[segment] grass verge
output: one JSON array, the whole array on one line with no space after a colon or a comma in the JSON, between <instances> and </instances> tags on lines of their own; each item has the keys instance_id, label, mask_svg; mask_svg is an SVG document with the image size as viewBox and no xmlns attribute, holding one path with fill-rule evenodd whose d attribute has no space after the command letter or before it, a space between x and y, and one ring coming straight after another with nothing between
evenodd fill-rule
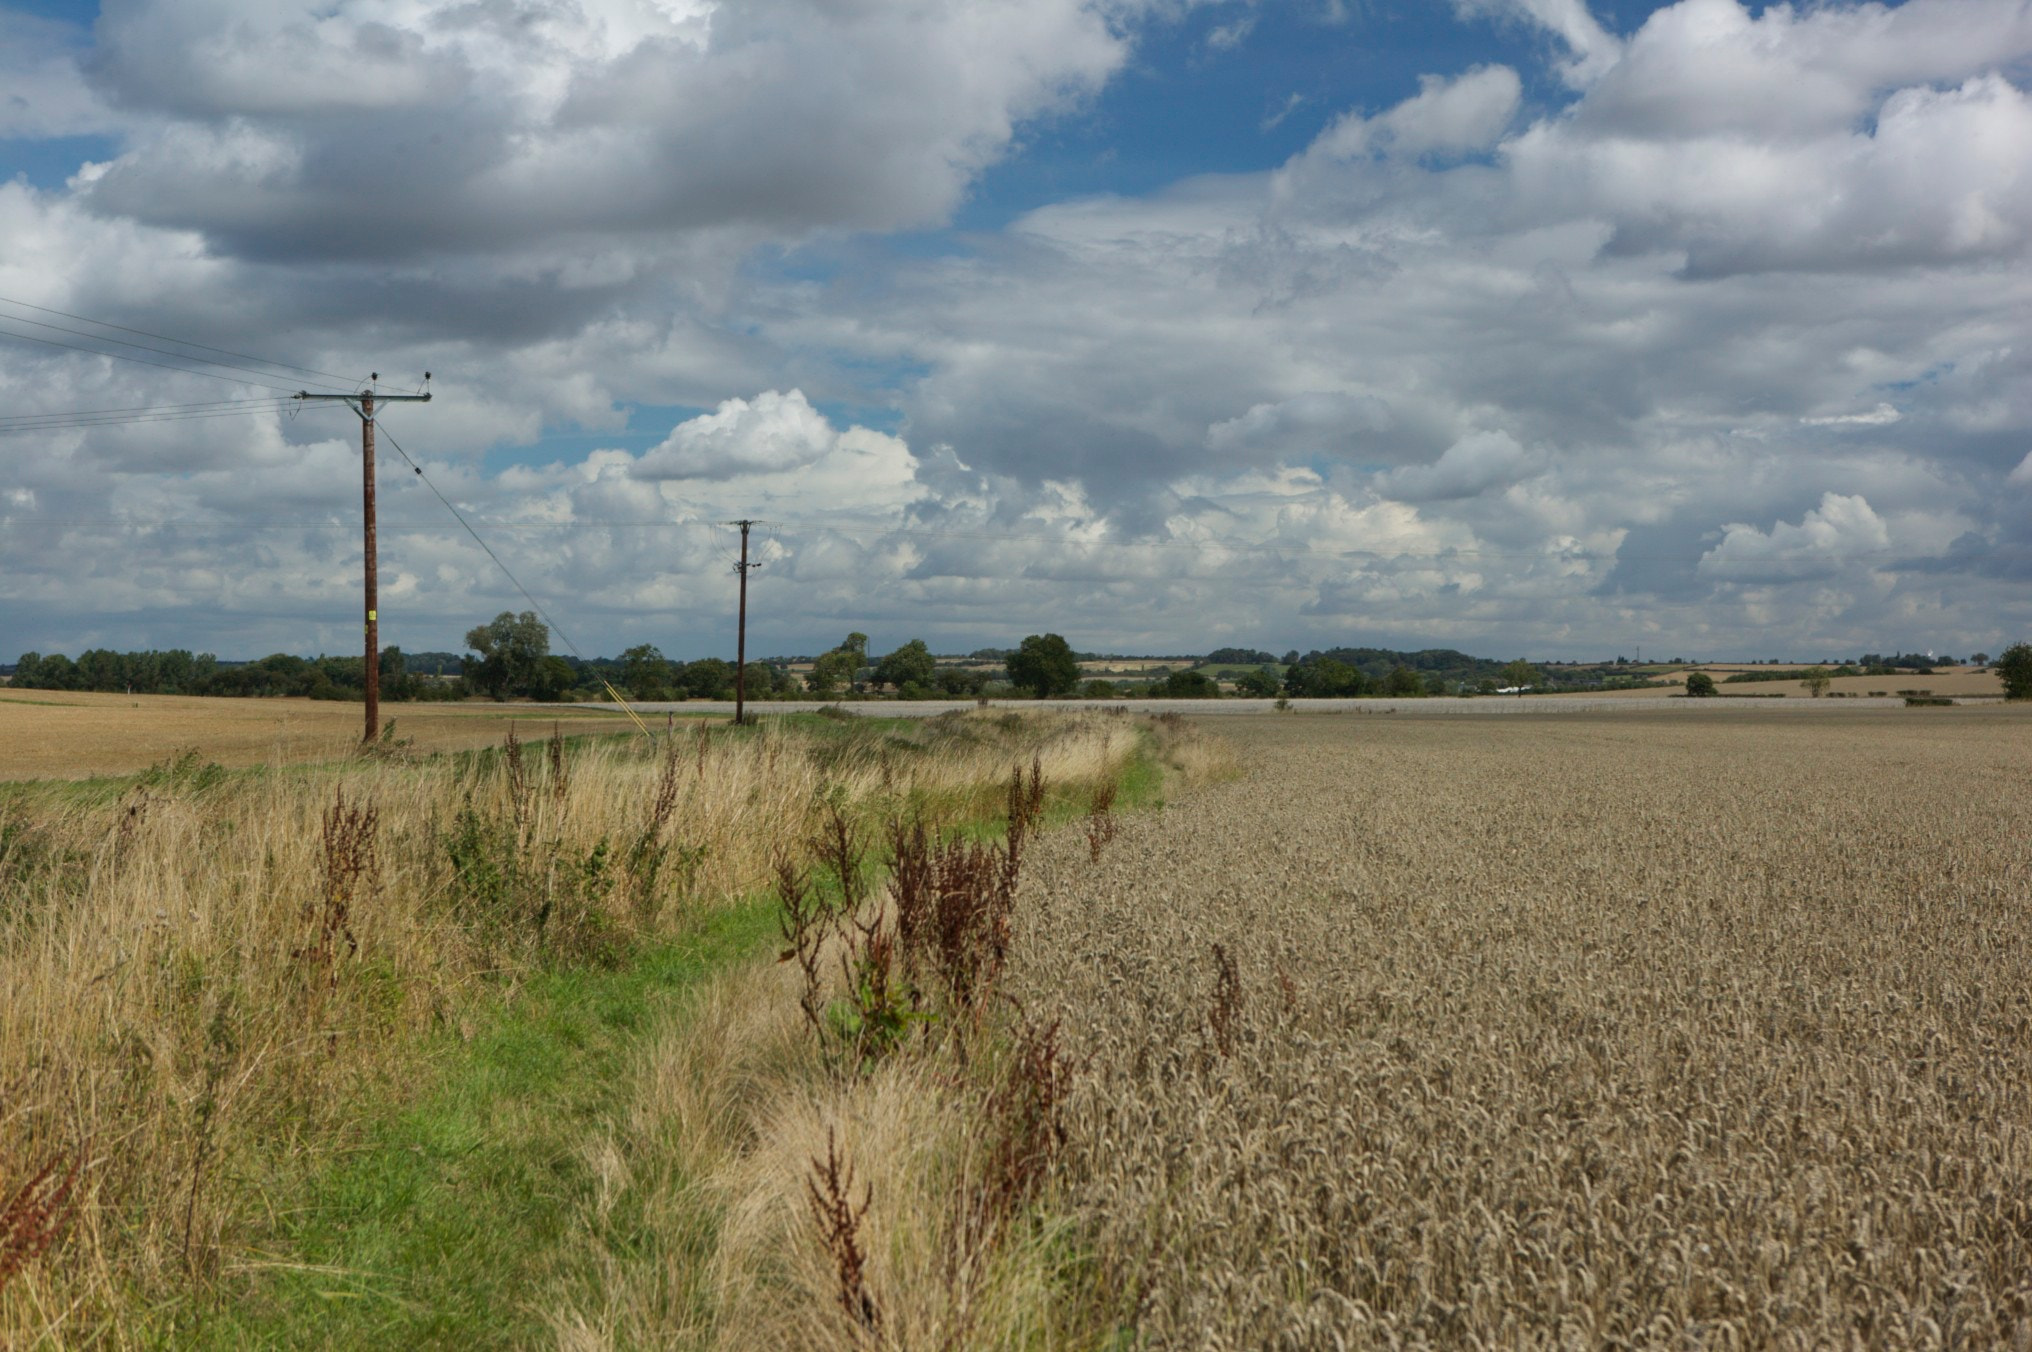
<instances>
[{"instance_id":1,"label":"grass verge","mask_svg":"<svg viewBox=\"0 0 2032 1352\"><path fill-rule=\"evenodd\" d=\"M447 1032L427 1056L436 1085L421 1101L371 1127L359 1148L315 1180L268 1238L276 1253L242 1263L223 1309L194 1329L196 1346L512 1347L543 1341L543 1315L531 1301L550 1279L599 1185L583 1142L612 1115L640 1038L667 1019L683 994L727 965L764 956L776 936L775 900L761 897L706 913L688 936L638 952L622 970L563 970L534 975L467 1036Z\"/></svg>"}]
</instances>

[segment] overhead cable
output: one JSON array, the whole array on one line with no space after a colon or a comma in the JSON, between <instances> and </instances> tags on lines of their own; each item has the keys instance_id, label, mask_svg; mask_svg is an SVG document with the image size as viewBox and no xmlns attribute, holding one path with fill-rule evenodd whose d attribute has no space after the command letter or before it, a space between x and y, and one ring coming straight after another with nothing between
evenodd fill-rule
<instances>
[{"instance_id":1,"label":"overhead cable","mask_svg":"<svg viewBox=\"0 0 2032 1352\"><path fill-rule=\"evenodd\" d=\"M115 330L195 348L304 374L329 378L342 386L358 385L357 378L258 357L213 346L107 322L7 297L0 297L0 303Z\"/></svg>"},{"instance_id":2,"label":"overhead cable","mask_svg":"<svg viewBox=\"0 0 2032 1352\"><path fill-rule=\"evenodd\" d=\"M381 439L385 440L495 564L541 619L583 663L590 661L536 598L519 580L495 551L470 523L465 516L436 486L394 437L377 421ZM602 674L601 684L642 733L654 743L655 735L630 704Z\"/></svg>"}]
</instances>

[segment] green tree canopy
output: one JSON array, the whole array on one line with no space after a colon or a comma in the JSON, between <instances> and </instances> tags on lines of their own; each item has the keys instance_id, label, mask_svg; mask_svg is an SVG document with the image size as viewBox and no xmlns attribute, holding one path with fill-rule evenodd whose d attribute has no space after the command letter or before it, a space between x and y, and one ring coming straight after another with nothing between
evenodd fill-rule
<instances>
[{"instance_id":1,"label":"green tree canopy","mask_svg":"<svg viewBox=\"0 0 2032 1352\"><path fill-rule=\"evenodd\" d=\"M1370 692L1370 681L1364 672L1348 663L1332 657L1317 657L1290 667L1285 674L1285 687L1288 694L1297 697L1317 698L1362 696Z\"/></svg>"},{"instance_id":2,"label":"green tree canopy","mask_svg":"<svg viewBox=\"0 0 2032 1352\"><path fill-rule=\"evenodd\" d=\"M1276 697L1280 689L1280 681L1275 671L1270 666L1262 666L1253 671L1242 673L1236 680L1237 693L1245 697L1264 698Z\"/></svg>"},{"instance_id":3,"label":"green tree canopy","mask_svg":"<svg viewBox=\"0 0 2032 1352\"><path fill-rule=\"evenodd\" d=\"M1394 697L1415 697L1425 694L1424 683L1417 672L1406 666L1400 665L1393 668L1384 680L1382 694Z\"/></svg>"},{"instance_id":4,"label":"green tree canopy","mask_svg":"<svg viewBox=\"0 0 2032 1352\"><path fill-rule=\"evenodd\" d=\"M655 645L641 644L621 652L622 682L637 699L655 700L668 698L671 678L671 665Z\"/></svg>"},{"instance_id":5,"label":"green tree canopy","mask_svg":"<svg viewBox=\"0 0 2032 1352\"><path fill-rule=\"evenodd\" d=\"M851 685L860 670L867 665L866 655L867 635L852 631L840 645L819 656L806 680L812 692L823 697L831 697L843 685Z\"/></svg>"},{"instance_id":6,"label":"green tree canopy","mask_svg":"<svg viewBox=\"0 0 2032 1352\"><path fill-rule=\"evenodd\" d=\"M1006 661L1011 684L1040 698L1066 694L1076 688L1080 675L1078 663L1067 641L1057 634L1028 635Z\"/></svg>"},{"instance_id":7,"label":"green tree canopy","mask_svg":"<svg viewBox=\"0 0 2032 1352\"><path fill-rule=\"evenodd\" d=\"M989 681L987 673L980 670L951 667L937 669L936 676L936 687L946 695L956 697L977 697Z\"/></svg>"},{"instance_id":8,"label":"green tree canopy","mask_svg":"<svg viewBox=\"0 0 2032 1352\"><path fill-rule=\"evenodd\" d=\"M2019 642L2004 650L1995 660L1993 665L2004 685L2007 699L2016 700L2032 699L2032 644Z\"/></svg>"},{"instance_id":9,"label":"green tree canopy","mask_svg":"<svg viewBox=\"0 0 2032 1352\"><path fill-rule=\"evenodd\" d=\"M1511 661L1502 670L1503 683L1506 688L1515 687L1520 691L1541 684L1543 680L1542 674L1533 664L1522 658Z\"/></svg>"},{"instance_id":10,"label":"green tree canopy","mask_svg":"<svg viewBox=\"0 0 2032 1352\"><path fill-rule=\"evenodd\" d=\"M936 675L936 663L925 642L920 639L913 639L883 657L874 669L873 682L879 686L885 685L899 690L906 684L930 686Z\"/></svg>"},{"instance_id":11,"label":"green tree canopy","mask_svg":"<svg viewBox=\"0 0 2032 1352\"><path fill-rule=\"evenodd\" d=\"M1686 679L1686 693L1688 697L1714 697L1717 693L1716 683L1710 674L1700 671L1690 672Z\"/></svg>"},{"instance_id":12,"label":"green tree canopy","mask_svg":"<svg viewBox=\"0 0 2032 1352\"><path fill-rule=\"evenodd\" d=\"M676 682L688 698L707 699L731 698L734 672L733 664L719 658L703 658L683 665L676 674Z\"/></svg>"},{"instance_id":13,"label":"green tree canopy","mask_svg":"<svg viewBox=\"0 0 2032 1352\"><path fill-rule=\"evenodd\" d=\"M1198 670L1183 670L1171 674L1153 687L1152 694L1168 698L1217 698L1220 693L1217 681Z\"/></svg>"},{"instance_id":14,"label":"green tree canopy","mask_svg":"<svg viewBox=\"0 0 2032 1352\"><path fill-rule=\"evenodd\" d=\"M516 614L504 610L491 622L468 631L464 642L478 657L463 664L468 681L483 692L498 700L513 694L529 693L540 683L542 660L549 655L548 629L532 610Z\"/></svg>"}]
</instances>

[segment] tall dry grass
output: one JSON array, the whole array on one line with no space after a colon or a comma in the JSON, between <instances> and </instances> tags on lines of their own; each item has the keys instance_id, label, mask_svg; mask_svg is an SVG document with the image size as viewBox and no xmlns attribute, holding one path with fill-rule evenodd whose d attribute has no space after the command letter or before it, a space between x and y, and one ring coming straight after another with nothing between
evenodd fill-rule
<instances>
[{"instance_id":1,"label":"tall dry grass","mask_svg":"<svg viewBox=\"0 0 2032 1352\"><path fill-rule=\"evenodd\" d=\"M627 1094L631 1107L593 1150L611 1184L583 1228L598 1236L608 1215L625 1217L544 1298L560 1346L577 1352L636 1347L709 1349L1024 1348L1060 1346L1080 1331L1061 1316L1062 1297L1083 1258L1050 1202L1057 1104L1073 1069L1059 1057L1056 1033L1001 996L999 976L932 941L934 932L986 954L996 941L956 916L952 889L971 889L989 919L1001 901L1004 855L957 840L948 854L899 872L833 933L809 967L790 961L732 971L696 998L643 1054ZM914 887L926 933L898 945L922 964L893 976L916 981L925 1023L877 1057L806 1012L853 1005L848 976L870 930L901 929ZM1104 855L1118 830L1113 779L1095 762L1041 760L1044 787L1085 814L1058 834L1058 847ZM1233 774L1233 757L1188 723L1114 720L1108 726L1140 729L1172 787L1189 787ZM876 853L924 847L899 817L868 837ZM1028 801L1036 780L1021 776L1004 801ZM807 988L808 970L823 979L816 996ZM1028 837L1023 856L1052 835Z\"/></svg>"},{"instance_id":2,"label":"tall dry grass","mask_svg":"<svg viewBox=\"0 0 2032 1352\"><path fill-rule=\"evenodd\" d=\"M113 796L89 787L31 786L0 804L0 1205L31 1181L78 1166L49 1244L0 1240L21 1253L0 1284L0 1345L103 1340L118 1344L142 1314L195 1299L234 1257L276 1183L315 1167L344 1145L364 1106L405 1092L421 1039L535 964L620 961L629 944L676 930L695 909L766 887L773 850L807 833L827 802L872 814L916 808L964 813L995 788L1013 757L1035 755L1054 778L1101 778L1127 755L1135 736L1121 719L971 715L931 721L908 730L857 726L826 735L769 725L749 735L682 732L655 748L623 740L568 747L529 742L477 757L358 760L290 771L224 774L195 754L166 762Z\"/></svg>"}]
</instances>

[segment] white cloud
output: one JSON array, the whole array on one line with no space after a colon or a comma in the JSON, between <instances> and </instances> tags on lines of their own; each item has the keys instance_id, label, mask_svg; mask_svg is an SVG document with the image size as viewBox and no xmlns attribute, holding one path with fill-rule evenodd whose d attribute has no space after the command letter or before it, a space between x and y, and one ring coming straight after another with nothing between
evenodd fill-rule
<instances>
[{"instance_id":1,"label":"white cloud","mask_svg":"<svg viewBox=\"0 0 2032 1352\"><path fill-rule=\"evenodd\" d=\"M1699 570L1706 576L1733 582L1791 581L1832 576L1858 560L1883 555L1892 541L1885 522L1862 496L1828 493L1794 525L1780 520L1768 532L1744 523L1725 524L1721 540L1700 559Z\"/></svg>"},{"instance_id":2,"label":"white cloud","mask_svg":"<svg viewBox=\"0 0 2032 1352\"><path fill-rule=\"evenodd\" d=\"M1377 477L1377 492L1405 503L1470 498L1485 494L1492 489L1510 486L1537 473L1543 466L1543 459L1527 451L1512 436L1500 430L1474 433L1449 447L1434 464L1402 467Z\"/></svg>"},{"instance_id":3,"label":"white cloud","mask_svg":"<svg viewBox=\"0 0 2032 1352\"><path fill-rule=\"evenodd\" d=\"M1887 402L1880 402L1874 409L1864 412L1804 417L1800 421L1807 426L1859 427L1883 427L1899 422L1902 416L1895 406Z\"/></svg>"},{"instance_id":4,"label":"white cloud","mask_svg":"<svg viewBox=\"0 0 2032 1352\"><path fill-rule=\"evenodd\" d=\"M574 3L540 0L512 11L451 0L136 1L104 15L92 71L102 93L151 127L90 192L100 209L162 224L202 229L217 247L265 258L403 258L515 248L582 235L739 230L749 244L834 226L879 229L939 222L976 174L1006 152L1021 122L1073 106L1116 71L1128 49L1101 8L1076 0L819 5L793 0Z\"/></svg>"},{"instance_id":5,"label":"white cloud","mask_svg":"<svg viewBox=\"0 0 2032 1352\"><path fill-rule=\"evenodd\" d=\"M1599 25L1584 0L1456 0L1456 8L1465 13L1487 12L1516 17L1539 25L1560 39L1571 55L1560 71L1563 77L1572 87L1585 88L1616 63L1621 54L1621 42Z\"/></svg>"},{"instance_id":6,"label":"white cloud","mask_svg":"<svg viewBox=\"0 0 2032 1352\"><path fill-rule=\"evenodd\" d=\"M1513 120L1521 99L1521 83L1515 71L1501 65L1477 67L1457 77L1421 76L1421 93L1372 118L1349 113L1325 129L1315 141L1311 152L1340 160L1375 154L1412 159L1425 155L1454 155L1483 151L1491 148Z\"/></svg>"},{"instance_id":7,"label":"white cloud","mask_svg":"<svg viewBox=\"0 0 2032 1352\"><path fill-rule=\"evenodd\" d=\"M809 403L799 389L788 392L764 391L752 401L736 398L724 401L716 411L678 424L661 444L646 454L636 468L637 477L656 479L725 479L751 473L775 473L807 467L833 449L839 439L829 424Z\"/></svg>"}]
</instances>

